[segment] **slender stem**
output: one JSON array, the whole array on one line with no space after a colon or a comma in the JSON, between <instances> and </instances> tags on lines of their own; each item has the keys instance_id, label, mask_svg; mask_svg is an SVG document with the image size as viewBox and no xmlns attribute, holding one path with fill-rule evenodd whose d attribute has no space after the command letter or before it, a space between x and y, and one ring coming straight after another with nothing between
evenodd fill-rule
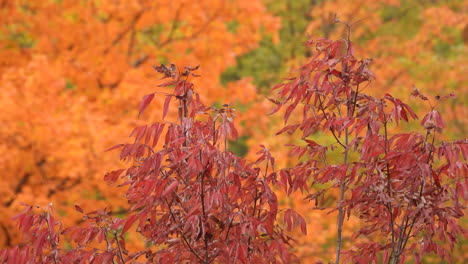
<instances>
[{"instance_id":1,"label":"slender stem","mask_svg":"<svg viewBox=\"0 0 468 264\"><path fill-rule=\"evenodd\" d=\"M411 235L414 225L416 221L416 216L413 216L409 225L410 219L409 215L402 220L402 226L399 228L401 229L398 240L398 246L394 258L390 259L389 263L395 264L399 263L401 254L403 253L406 246ZM431 140L429 154L426 162L430 165L431 158L433 154L433 148L435 140L435 131L433 131L433 135ZM423 195L425 183L425 179L423 178L420 185L419 192L419 200ZM427 145L430 133L431 135L430 130L427 130L424 141Z\"/></svg>"},{"instance_id":2,"label":"slender stem","mask_svg":"<svg viewBox=\"0 0 468 264\"><path fill-rule=\"evenodd\" d=\"M398 239L397 246L394 256L389 261L389 263L395 264L399 263L400 257L403 251L402 245L405 237L408 226L409 219L409 215L406 215L402 220L400 226L400 230L398 235Z\"/></svg>"},{"instance_id":3,"label":"slender stem","mask_svg":"<svg viewBox=\"0 0 468 264\"><path fill-rule=\"evenodd\" d=\"M357 99L359 91L359 84L357 84L357 85L354 98L353 100L353 104L352 111L350 115L353 116L354 116L355 111L357 104Z\"/></svg>"},{"instance_id":4,"label":"slender stem","mask_svg":"<svg viewBox=\"0 0 468 264\"><path fill-rule=\"evenodd\" d=\"M340 184L340 194L338 208L338 217L337 238L336 259L336 264L340 264L340 259L342 243L342 231L344 219L344 210L342 206L342 204L344 200L344 196L346 188L346 179L344 176ZM345 148L344 157L344 164L348 164L348 150L349 149ZM346 128L345 131L345 144L348 145L349 136L348 133L348 128Z\"/></svg>"},{"instance_id":5,"label":"slender stem","mask_svg":"<svg viewBox=\"0 0 468 264\"><path fill-rule=\"evenodd\" d=\"M224 155L225 155L227 151L228 141L227 143L227 138L225 135L224 142Z\"/></svg>"},{"instance_id":6,"label":"slender stem","mask_svg":"<svg viewBox=\"0 0 468 264\"><path fill-rule=\"evenodd\" d=\"M234 217L232 217L230 222L229 223L228 229L227 230L226 235L224 240L227 241L228 237L229 239L229 235L234 219Z\"/></svg>"},{"instance_id":7,"label":"slender stem","mask_svg":"<svg viewBox=\"0 0 468 264\"><path fill-rule=\"evenodd\" d=\"M55 251L57 246L52 240L52 237L49 233L49 242L51 246L54 250L53 257L54 263L57 264L56 253ZM50 224L48 220L48 213L45 217L45 218L49 231L52 230Z\"/></svg>"},{"instance_id":8,"label":"slender stem","mask_svg":"<svg viewBox=\"0 0 468 264\"><path fill-rule=\"evenodd\" d=\"M257 210L257 203L259 198L257 184L258 175L257 175L255 183L256 186L255 187L254 204L253 209L252 216L255 217ZM267 159L266 162L265 170L264 174L264 178L268 177L267 176L269 164L269 159ZM250 251L251 237L249 237L248 244L249 252L248 250L248 254ZM258 215L260 218L261 209L259 209L258 211Z\"/></svg>"},{"instance_id":9,"label":"slender stem","mask_svg":"<svg viewBox=\"0 0 468 264\"><path fill-rule=\"evenodd\" d=\"M319 108L322 112L327 122L328 122L328 118L325 112L325 108L323 107L323 103L319 94L317 94L317 97L319 101L319 105L320 104ZM330 130L332 134L339 145L340 144L346 150L347 147L341 142L337 136L332 128L330 128Z\"/></svg>"},{"instance_id":10,"label":"slender stem","mask_svg":"<svg viewBox=\"0 0 468 264\"><path fill-rule=\"evenodd\" d=\"M256 217L255 216L257 209L258 195L258 190L256 185L255 188L256 186L255 190L254 201L254 205L252 215L252 216ZM266 179L267 175L269 162L267 159L265 169L264 176ZM256 180L255 184L258 182ZM259 177L257 175L257 177L256 179Z\"/></svg>"},{"instance_id":11,"label":"slender stem","mask_svg":"<svg viewBox=\"0 0 468 264\"><path fill-rule=\"evenodd\" d=\"M384 205L386 206L386 207L389 212L390 217L390 221L389 226L391 231L391 235L392 253L391 251L390 260L394 254L396 249L395 248L395 240L394 223L393 216L392 207L391 203L388 203Z\"/></svg>"},{"instance_id":12,"label":"slender stem","mask_svg":"<svg viewBox=\"0 0 468 264\"><path fill-rule=\"evenodd\" d=\"M203 263L205 263L204 261L196 252L192 247L185 236L180 226L178 224L179 233L181 236L189 251L199 260ZM178 222L172 210L171 206L168 202L167 199L164 199L165 202L168 207L171 217L176 224Z\"/></svg>"},{"instance_id":13,"label":"slender stem","mask_svg":"<svg viewBox=\"0 0 468 264\"><path fill-rule=\"evenodd\" d=\"M113 248L112 247L108 239L107 234L107 230L103 227L101 227L101 229L103 232L107 247L107 251L112 251ZM112 264L115 264L114 259L114 257L112 257Z\"/></svg>"},{"instance_id":14,"label":"slender stem","mask_svg":"<svg viewBox=\"0 0 468 264\"><path fill-rule=\"evenodd\" d=\"M205 181L204 183L205 173L206 169L204 170L203 170L200 176L200 185L201 191L200 196L202 209L203 219L203 223L206 223L207 221L207 217L205 205ZM208 238L205 233L203 239L204 240L205 254L205 263L209 263L209 251L208 242ZM201 148L200 150L200 157L200 163L202 160L201 156L202 158Z\"/></svg>"},{"instance_id":15,"label":"slender stem","mask_svg":"<svg viewBox=\"0 0 468 264\"><path fill-rule=\"evenodd\" d=\"M391 231L391 241L392 249L389 260L390 262L396 255L397 251L395 238L394 221L393 210L391 201L385 204L390 216L389 226ZM385 112L384 114L384 140L385 154L387 154L389 149L388 142L388 130L387 126L388 122ZM393 196L392 195L392 192L390 174L390 170L388 162L386 165L387 187L389 197Z\"/></svg>"},{"instance_id":16,"label":"slender stem","mask_svg":"<svg viewBox=\"0 0 468 264\"><path fill-rule=\"evenodd\" d=\"M411 236L411 233L415 223L416 219L417 218L413 218L411 225L410 223L410 228L406 235L406 239L405 237L401 248L400 254L401 256L401 252L402 254L404 248L405 248L408 241Z\"/></svg>"},{"instance_id":17,"label":"slender stem","mask_svg":"<svg viewBox=\"0 0 468 264\"><path fill-rule=\"evenodd\" d=\"M388 142L388 137L387 120L385 114L384 115L384 120L385 118L384 125L384 148L385 154L388 154L388 147L389 149ZM390 197L392 196L392 192L390 174L390 170L388 162L386 165L387 183L388 193Z\"/></svg>"},{"instance_id":18,"label":"slender stem","mask_svg":"<svg viewBox=\"0 0 468 264\"><path fill-rule=\"evenodd\" d=\"M342 231L344 219L344 213L343 204L346 188L346 171L340 184L340 194L338 208L337 238L336 259L335 263L338 264L340 263L340 259L342 243ZM349 130L347 126L345 129L345 143L344 145L340 143L332 130L332 132L335 138L344 148L344 164L348 164L348 159L349 151L348 147L349 141ZM351 102L348 97L347 110L347 117L354 117L354 111L358 93L359 91L359 86L356 87L356 93L354 98L354 102ZM350 50L351 42L350 37L351 25L347 23L344 24L347 26L347 41L346 39L347 49L346 54L348 57ZM346 61L343 66L344 67L343 72L347 73L348 69ZM349 80L344 80L345 87L349 85ZM351 107L351 103L352 103L353 107Z\"/></svg>"},{"instance_id":19,"label":"slender stem","mask_svg":"<svg viewBox=\"0 0 468 264\"><path fill-rule=\"evenodd\" d=\"M120 260L122 263L123 264L125 263L125 260L124 260L121 247L116 233L114 233L114 237L116 241L118 248L118 253L119 253L118 255L120 259Z\"/></svg>"}]
</instances>

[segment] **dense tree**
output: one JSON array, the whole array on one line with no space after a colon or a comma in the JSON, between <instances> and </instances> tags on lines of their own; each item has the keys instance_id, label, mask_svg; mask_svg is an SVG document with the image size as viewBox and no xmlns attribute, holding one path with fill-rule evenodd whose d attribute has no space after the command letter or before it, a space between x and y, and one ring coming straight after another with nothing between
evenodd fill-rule
<instances>
[{"instance_id":1,"label":"dense tree","mask_svg":"<svg viewBox=\"0 0 468 264\"><path fill-rule=\"evenodd\" d=\"M282 185L288 193L297 189L306 189L310 178L319 188L307 197L315 201L315 205L319 206L328 189L338 188L337 217L337 237L335 263L341 263L345 214L349 218L351 214L362 219L359 228L352 237L352 242L348 244L351 250L346 252L347 260L353 263L402 263L413 254L417 263L421 263L422 257L433 251L442 259L451 260L449 252L453 250L458 236L468 234L455 219L464 217L462 200L466 200L468 140L440 141L440 134L445 127L442 116L437 110L440 103L456 96L452 94L437 97L435 103L415 88L410 94L429 103L430 111L420 120L424 133L413 131L401 133L392 133L390 127L418 118L409 105L387 93L381 99L369 95L369 83L375 77L369 67L371 59L357 60L354 55L354 46L350 40L351 24L345 23L348 34L345 40L331 41L325 39L307 42L316 49L315 55L284 83L275 86L273 90L278 89L278 100L269 99L277 105L273 113L284 107L284 118L286 126L277 133L294 133L297 129L303 144L293 145L290 155L302 157L296 165L279 171ZM316 132L327 133L335 140L332 144L323 144L312 137ZM330 158L337 153L337 148L343 159L339 161ZM364 237L362 241L358 240L360 236Z\"/></svg>"},{"instance_id":2,"label":"dense tree","mask_svg":"<svg viewBox=\"0 0 468 264\"><path fill-rule=\"evenodd\" d=\"M259 91L265 94L269 87L279 82L293 69L304 63L312 51L301 45L307 40L306 35L339 39L347 38L344 26L334 23L335 17L354 23L352 38L355 45L357 55L372 59L372 71L376 77L369 85L366 92L379 97L389 92L397 93L402 99L406 99L419 116L424 116L427 106L424 102L410 99L410 91L413 86L425 93L432 100L443 91L456 93L457 97L438 106L443 113L446 126L441 136L448 140L466 136L467 119L462 116L465 111L464 100L467 96L465 67L463 66L466 59L466 38L462 31L467 28L466 1L332 1L267 1L267 5L272 12L282 18L282 26L280 32L280 42L276 44L266 38L260 43L260 47L238 58L236 66L227 70L223 75L224 81L252 75ZM316 236L300 239L301 256L321 256L323 258L331 258L334 245L335 227L331 224L336 215L310 209L310 205L302 201L299 196L294 199L284 198L284 202L295 206L297 210L303 211L310 228L320 226L315 232ZM263 123L247 137L247 145L257 142L262 142L267 145L277 158L278 162L288 166L292 165L290 156L282 150L282 142L299 143L288 134L281 134L281 140L267 132L281 130L282 122L273 118L269 123ZM346 224L345 237L351 237L353 233L347 231L358 228L360 224L358 219L352 217ZM251 105L251 110L247 115L261 111L269 111L264 101ZM313 139L332 143L334 138L321 133L314 133ZM411 129L418 128L412 122L392 129L392 133L399 131L404 127ZM324 207L332 207L338 196L337 192L335 197L329 196ZM289 30L288 21L293 21L294 31ZM255 63L262 60L267 65L263 68ZM292 44L288 39L296 39L301 41ZM324 245L320 248L312 246L317 243ZM467 251L460 246L457 252ZM310 262L318 259L311 257ZM303 27L304 20L307 25Z\"/></svg>"}]
</instances>

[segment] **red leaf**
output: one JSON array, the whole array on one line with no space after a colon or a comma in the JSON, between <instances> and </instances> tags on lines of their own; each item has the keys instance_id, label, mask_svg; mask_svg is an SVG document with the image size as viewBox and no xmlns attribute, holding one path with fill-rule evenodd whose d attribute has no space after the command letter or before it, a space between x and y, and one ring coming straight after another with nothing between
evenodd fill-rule
<instances>
[{"instance_id":1,"label":"red leaf","mask_svg":"<svg viewBox=\"0 0 468 264\"><path fill-rule=\"evenodd\" d=\"M230 129L229 129L230 131L229 136L230 140L235 141L238 139L238 133L233 123L229 122L228 124Z\"/></svg>"},{"instance_id":2,"label":"red leaf","mask_svg":"<svg viewBox=\"0 0 468 264\"><path fill-rule=\"evenodd\" d=\"M436 110L432 110L427 114L426 115L421 122L421 126L422 124L424 128L429 129L436 128L441 129L445 126L441 116Z\"/></svg>"},{"instance_id":3,"label":"red leaf","mask_svg":"<svg viewBox=\"0 0 468 264\"><path fill-rule=\"evenodd\" d=\"M295 109L296 105L292 104L291 105L290 104L286 110L284 117L284 123L286 124L293 110Z\"/></svg>"},{"instance_id":4,"label":"red leaf","mask_svg":"<svg viewBox=\"0 0 468 264\"><path fill-rule=\"evenodd\" d=\"M272 109L271 112L268 113L268 115L271 115L277 112L282 108L282 104L278 104L275 106L276 107Z\"/></svg>"},{"instance_id":5,"label":"red leaf","mask_svg":"<svg viewBox=\"0 0 468 264\"><path fill-rule=\"evenodd\" d=\"M281 83L276 85L271 88L271 91L273 91L280 88L284 86L286 84Z\"/></svg>"},{"instance_id":6,"label":"red leaf","mask_svg":"<svg viewBox=\"0 0 468 264\"><path fill-rule=\"evenodd\" d=\"M300 222L301 232L305 235L307 235L307 229L305 220L302 216L298 215L297 214L298 218L299 222Z\"/></svg>"},{"instance_id":7,"label":"red leaf","mask_svg":"<svg viewBox=\"0 0 468 264\"><path fill-rule=\"evenodd\" d=\"M130 135L130 137L135 136L135 143L139 142L140 140L144 135L146 131L147 127L145 124L144 126L140 126L135 128Z\"/></svg>"},{"instance_id":8,"label":"red leaf","mask_svg":"<svg viewBox=\"0 0 468 264\"><path fill-rule=\"evenodd\" d=\"M294 131L301 125L299 124L295 124L293 125L289 125L284 127L274 135L278 135L283 133L286 132L288 132L290 134L294 133Z\"/></svg>"},{"instance_id":9,"label":"red leaf","mask_svg":"<svg viewBox=\"0 0 468 264\"><path fill-rule=\"evenodd\" d=\"M142 99L139 106L139 116L140 116L150 103L153 99L155 95L154 93L146 95L145 95Z\"/></svg>"},{"instance_id":10,"label":"red leaf","mask_svg":"<svg viewBox=\"0 0 468 264\"><path fill-rule=\"evenodd\" d=\"M162 196L165 196L171 192L178 186L179 182L178 181L174 181L166 187L162 194Z\"/></svg>"},{"instance_id":11,"label":"red leaf","mask_svg":"<svg viewBox=\"0 0 468 264\"><path fill-rule=\"evenodd\" d=\"M458 196L459 197L463 199L468 200L468 191L466 187L468 187L468 185L458 182L456 185L456 192Z\"/></svg>"},{"instance_id":12,"label":"red leaf","mask_svg":"<svg viewBox=\"0 0 468 264\"><path fill-rule=\"evenodd\" d=\"M119 148L123 147L125 144L118 144L106 150L105 151L105 152L113 150Z\"/></svg>"},{"instance_id":13,"label":"red leaf","mask_svg":"<svg viewBox=\"0 0 468 264\"><path fill-rule=\"evenodd\" d=\"M165 99L163 111L163 118L162 116L163 120L167 114L170 101L171 101L172 95L167 95Z\"/></svg>"},{"instance_id":14,"label":"red leaf","mask_svg":"<svg viewBox=\"0 0 468 264\"><path fill-rule=\"evenodd\" d=\"M158 85L158 87L166 87L174 84L178 82L178 80L174 80Z\"/></svg>"},{"instance_id":15,"label":"red leaf","mask_svg":"<svg viewBox=\"0 0 468 264\"><path fill-rule=\"evenodd\" d=\"M112 171L105 174L104 179L106 182L111 183L115 183L120 175L124 170L125 169L119 169L121 170Z\"/></svg>"},{"instance_id":16,"label":"red leaf","mask_svg":"<svg viewBox=\"0 0 468 264\"><path fill-rule=\"evenodd\" d=\"M155 129L153 141L152 145L153 147L157 145L158 142L163 129L164 129L165 124L161 124L157 123L157 124L152 125L155 126L154 131Z\"/></svg>"},{"instance_id":17,"label":"red leaf","mask_svg":"<svg viewBox=\"0 0 468 264\"><path fill-rule=\"evenodd\" d=\"M444 128L445 126L445 125L439 112L438 112L434 110L435 114L434 112L434 117L436 121L436 124L438 128Z\"/></svg>"},{"instance_id":18,"label":"red leaf","mask_svg":"<svg viewBox=\"0 0 468 264\"><path fill-rule=\"evenodd\" d=\"M125 225L124 226L121 234L123 235L131 226L135 221L137 219L137 215L131 215L126 221Z\"/></svg>"},{"instance_id":19,"label":"red leaf","mask_svg":"<svg viewBox=\"0 0 468 264\"><path fill-rule=\"evenodd\" d=\"M330 72L335 76L339 78L341 77L341 72L335 69Z\"/></svg>"}]
</instances>

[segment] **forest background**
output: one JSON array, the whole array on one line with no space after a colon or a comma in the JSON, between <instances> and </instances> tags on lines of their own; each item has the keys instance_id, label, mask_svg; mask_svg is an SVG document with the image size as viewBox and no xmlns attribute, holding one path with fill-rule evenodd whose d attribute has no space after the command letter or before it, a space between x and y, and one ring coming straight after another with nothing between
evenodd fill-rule
<instances>
[{"instance_id":1,"label":"forest background","mask_svg":"<svg viewBox=\"0 0 468 264\"><path fill-rule=\"evenodd\" d=\"M202 99L209 105L219 106L226 102L238 111L236 121L242 140L229 145L236 154L253 159L259 143L266 145L276 158L279 168L291 163L283 145L295 141L287 135L274 136L283 124L279 117L266 117L273 105L266 99L270 87L288 76L288 72L303 63L311 53L303 44L309 37L339 39L344 37L345 29L334 22L335 14L343 21L358 21L351 32L358 56L372 57L372 69L376 77L367 89L370 94L382 95L389 91L407 100L413 86L434 97L441 93L457 93L457 98L441 105L446 123L446 139L467 137L466 101L468 89L467 83L468 3L464 1L411 0L353 1L329 0L243 0L229 1L207 0L192 1L176 0L138 1L90 0L86 1L48 0L41 1L1 0L0 6L0 154L0 248L10 247L20 241L11 218L22 209L21 203L45 205L52 203L66 225L80 223L81 217L72 206L77 203L83 208L109 208L114 215L125 215L127 208L126 200L121 189L109 186L102 180L106 172L122 167L117 153L103 151L116 144L127 141L128 134L136 125L160 119L161 101L157 101L138 119L137 105L143 95L153 92L159 78L151 66L166 62L181 65L201 65L199 72L203 77L194 80ZM305 261L333 258L336 233L335 214L325 210L312 210L313 205L298 194L292 197L283 197L280 203L294 208L305 216L310 235L297 237L296 254ZM360 224L358 218L352 217L345 224L345 248L351 246L350 235ZM465 239L454 251L455 260L468 259L468 245ZM426 106L408 99L415 110L425 114ZM132 240L128 247L144 247L144 241ZM333 140L317 133L316 140ZM336 200L329 200L330 209Z\"/></svg>"}]
</instances>

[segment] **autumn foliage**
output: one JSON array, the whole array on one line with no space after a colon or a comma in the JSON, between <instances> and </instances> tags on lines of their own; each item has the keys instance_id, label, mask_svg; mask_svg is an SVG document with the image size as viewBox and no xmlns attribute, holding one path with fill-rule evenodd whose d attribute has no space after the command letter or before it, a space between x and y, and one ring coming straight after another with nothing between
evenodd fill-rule
<instances>
[{"instance_id":1,"label":"autumn foliage","mask_svg":"<svg viewBox=\"0 0 468 264\"><path fill-rule=\"evenodd\" d=\"M2 180L0 186L0 262L15 263L329 263L457 263L466 258L466 201L468 197L467 139L453 139L465 135L464 100L466 93L464 67L466 36L457 36L466 25L466 14L456 11L467 4L456 0L448 4L395 1L277 1L261 0L215 1L160 0L110 1L6 1L0 1L0 103L2 107L0 137ZM312 39L303 44L305 30L324 39ZM341 17L355 23L340 22L332 13L339 9ZM272 86L290 70L289 77ZM202 65L179 68L175 65ZM132 141L124 143L129 132Z\"/></svg>"},{"instance_id":2,"label":"autumn foliage","mask_svg":"<svg viewBox=\"0 0 468 264\"><path fill-rule=\"evenodd\" d=\"M336 263L340 263L343 221L352 214L362 219L363 225L352 237L353 241L363 235L368 238L351 245L351 249L345 252L346 260L355 263L403 263L412 253L417 263L421 263L421 257L434 251L441 259L450 260L450 254L459 236L468 234L456 221L463 216L464 202L467 198L467 172L468 141L464 140L435 142L444 127L442 116L436 109L440 102L453 98L453 94L437 96L434 104L415 87L410 94L429 103L431 111L422 118L421 123L424 133L413 131L402 133L391 133L391 127L418 118L409 105L387 93L383 98L376 98L364 93L373 76L369 68L370 59L359 60L354 57L354 49L349 37L351 25L347 23L348 37L346 41L332 41L324 39L307 42L317 50L312 59L298 69L288 82L274 86L280 100L270 99L277 105L273 113L285 106L284 119L287 124L294 111L298 112L293 120L278 133L293 133L298 129L305 144L294 146L290 153L302 159L296 166L279 171L285 189L302 187L296 184L288 184L289 178L305 185L312 178L312 183L327 187L306 196L319 206L328 188L339 188L338 215L338 234L336 252ZM328 146L312 140L312 136L319 131L330 134L336 141ZM338 162L330 160L330 155L337 148L344 158Z\"/></svg>"},{"instance_id":3,"label":"autumn foliage","mask_svg":"<svg viewBox=\"0 0 468 264\"><path fill-rule=\"evenodd\" d=\"M369 68L370 60L359 60L354 57L352 44L349 38L345 41L320 40L307 42L317 50L310 61L297 70L297 75L274 87L280 99L269 99L277 105L273 113L285 106L285 124L299 106L302 114L290 120L294 122L277 133L301 131L305 146L294 146L290 154L305 158L292 168L274 169L275 161L265 146L257 153L261 156L254 162L249 162L228 151L229 140L235 141L238 135L233 123L233 110L226 104L220 109L204 106L189 79L199 67L185 67L182 71L174 65L154 67L168 81L158 86L175 86L170 94L155 92L144 96L139 105L140 115L156 96L164 96L163 119L167 116L172 100L177 104L177 121L158 122L136 127L130 135L135 138L133 143L116 145L109 150L121 148L120 158L133 164L128 168L110 172L103 178L109 183L127 187L126 194L130 207L129 214L123 219L110 216L105 209L87 213L77 204L76 210L84 214L85 225L65 228L52 216L51 207L39 214L34 214L30 205L16 219L28 242L23 246L1 251L0 259L7 263L47 262L65 263L110 262L127 263L143 259L147 262L193 262L208 263L293 262L293 257L287 248L292 240L278 223L278 199L271 186L278 183L289 194L298 190L309 191L308 182L329 186L306 197L319 203L328 188L338 188L340 193L336 258L336 263L340 263L342 240L341 234L345 215L355 214L366 223L354 236L365 235L373 240L356 243L344 254L345 260L357 263L403 263L412 252L418 264L424 254L435 252L443 259L450 260L449 250L453 248L458 236L467 232L456 223L463 214L461 200L466 200L467 140L434 143L445 125L435 106L453 95L438 97L438 101L421 121L425 134L414 132L389 134L389 126L418 117L408 105L388 94L379 100L362 92L373 76ZM135 224L137 233L143 236L148 245L146 250L131 252L126 249L124 234ZM283 221L287 231L298 225L306 235L305 220L291 209L284 209ZM318 130L331 134L336 142L325 147L309 138ZM344 161L330 165L328 153L340 147ZM411 94L425 101L430 100L415 88ZM72 245L70 250L62 248L64 238ZM165 143L158 149L158 142L163 134ZM439 245L438 240L448 244L448 248ZM95 245L90 251L85 245Z\"/></svg>"}]
</instances>

